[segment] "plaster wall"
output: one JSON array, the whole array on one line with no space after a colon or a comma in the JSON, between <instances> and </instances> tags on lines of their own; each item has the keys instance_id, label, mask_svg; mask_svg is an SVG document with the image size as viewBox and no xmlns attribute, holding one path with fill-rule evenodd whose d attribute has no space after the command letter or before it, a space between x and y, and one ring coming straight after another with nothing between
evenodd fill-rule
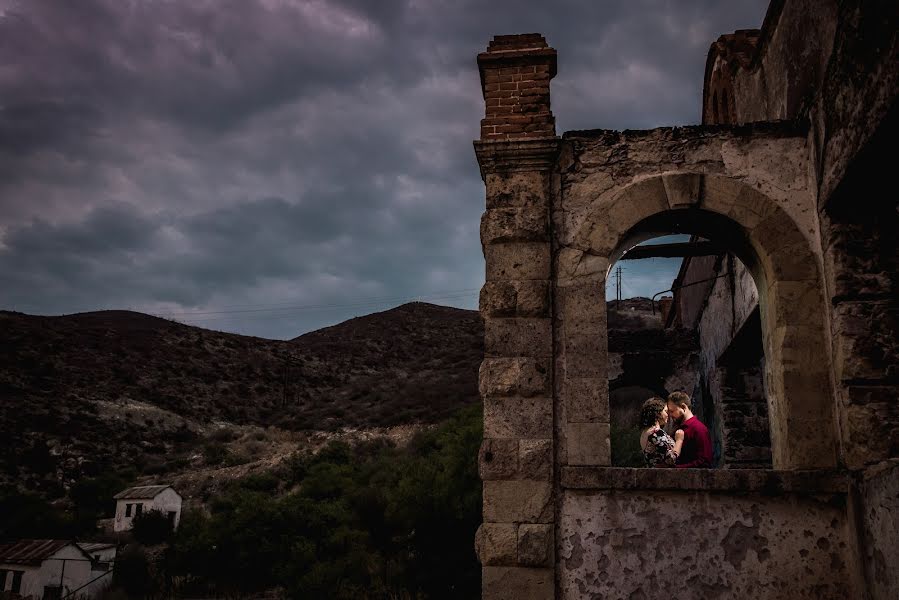
<instances>
[{"instance_id":1,"label":"plaster wall","mask_svg":"<svg viewBox=\"0 0 899 600\"><path fill-rule=\"evenodd\" d=\"M739 259L733 259L729 261L725 258L718 270L712 270L704 274L696 273L697 277L703 279L721 275L725 276L715 280L703 304L698 326L699 331L701 364L704 370L712 369L754 309L758 306L758 291L751 274Z\"/></svg>"},{"instance_id":2,"label":"plaster wall","mask_svg":"<svg viewBox=\"0 0 899 600\"><path fill-rule=\"evenodd\" d=\"M10 565L0 565L1 569L24 571L20 591L22 597L42 598L45 586L55 586L62 585L64 594L82 586L90 580L91 570L91 562L78 548L70 545L60 549L51 557L45 560L38 566ZM6 587L11 590L12 576L8 574Z\"/></svg>"},{"instance_id":3,"label":"plaster wall","mask_svg":"<svg viewBox=\"0 0 899 600\"><path fill-rule=\"evenodd\" d=\"M861 486L864 535L865 540L863 561L865 565L868 584L873 600L889 600L895 598L899 587L899 571L896 567L899 556L899 480L899 460L894 459L866 474Z\"/></svg>"},{"instance_id":4,"label":"plaster wall","mask_svg":"<svg viewBox=\"0 0 899 600\"><path fill-rule=\"evenodd\" d=\"M560 507L560 542L558 567L562 598L574 600L585 598L621 599L675 597L679 600L725 598L840 600L858 597L846 560L849 530L846 517L844 496L832 495L810 496L791 494L773 497L752 493L722 493L702 491L675 491L605 490L597 491L565 490Z\"/></svg>"},{"instance_id":5,"label":"plaster wall","mask_svg":"<svg viewBox=\"0 0 899 600\"><path fill-rule=\"evenodd\" d=\"M127 504L142 505L142 511L158 510L166 514L171 511L175 513L174 527L176 528L180 522L182 503L182 497L171 488L167 488L151 499L118 499L114 521L114 532L130 530L133 525L133 519L136 515L136 506L132 508L132 516L126 516Z\"/></svg>"}]
</instances>

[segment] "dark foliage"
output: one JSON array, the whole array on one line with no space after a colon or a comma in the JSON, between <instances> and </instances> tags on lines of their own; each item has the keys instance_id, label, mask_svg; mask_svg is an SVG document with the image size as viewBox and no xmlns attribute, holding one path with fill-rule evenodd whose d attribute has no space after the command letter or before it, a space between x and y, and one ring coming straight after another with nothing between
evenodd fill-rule
<instances>
[{"instance_id":1,"label":"dark foliage","mask_svg":"<svg viewBox=\"0 0 899 600\"><path fill-rule=\"evenodd\" d=\"M144 545L155 545L168 541L171 537L173 531L172 524L164 512L157 510L150 510L136 515L132 521L132 533L135 540Z\"/></svg>"},{"instance_id":2,"label":"dark foliage","mask_svg":"<svg viewBox=\"0 0 899 600\"><path fill-rule=\"evenodd\" d=\"M442 426L422 434L406 449L397 449L386 443L373 443L357 448L334 442L316 455L296 455L284 473L297 492L281 497L272 496L271 489L279 483L271 477L254 476L211 502L211 516L198 512L186 513L172 543L171 574L182 583L183 591L223 594L250 593L281 586L296 598L371 598L394 597L455 598L477 597L480 584L480 570L473 551L473 537L480 522L481 492L476 459L481 439L482 413L478 405L465 409Z\"/></svg>"}]
</instances>

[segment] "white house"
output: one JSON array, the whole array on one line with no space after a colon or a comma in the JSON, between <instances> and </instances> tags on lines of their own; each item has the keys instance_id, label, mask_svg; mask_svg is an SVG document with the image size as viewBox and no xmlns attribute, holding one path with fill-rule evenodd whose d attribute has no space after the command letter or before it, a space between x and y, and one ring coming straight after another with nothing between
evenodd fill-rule
<instances>
[{"instance_id":1,"label":"white house","mask_svg":"<svg viewBox=\"0 0 899 600\"><path fill-rule=\"evenodd\" d=\"M91 557L91 581L84 587L88 597L92 598L98 596L100 592L112 583L113 569L117 553L117 547L116 543L94 542L76 542L79 547Z\"/></svg>"},{"instance_id":2,"label":"white house","mask_svg":"<svg viewBox=\"0 0 899 600\"><path fill-rule=\"evenodd\" d=\"M0 591L12 592L26 598L46 600L55 600L71 594L73 598L91 598L101 587L90 585L93 579L104 574L95 569L92 557L75 543L68 540L21 540L14 542L0 545Z\"/></svg>"},{"instance_id":3,"label":"white house","mask_svg":"<svg viewBox=\"0 0 899 600\"><path fill-rule=\"evenodd\" d=\"M169 485L134 486L113 496L117 501L114 523L114 532L131 530L134 517L150 510L160 511L168 517L174 529L179 525L182 506L182 497Z\"/></svg>"}]
</instances>

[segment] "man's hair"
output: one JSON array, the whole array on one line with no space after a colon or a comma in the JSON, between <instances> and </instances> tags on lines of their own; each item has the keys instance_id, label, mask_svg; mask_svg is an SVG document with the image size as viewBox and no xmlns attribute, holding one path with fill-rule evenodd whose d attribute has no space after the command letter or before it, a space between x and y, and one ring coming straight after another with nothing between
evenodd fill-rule
<instances>
[{"instance_id":1,"label":"man's hair","mask_svg":"<svg viewBox=\"0 0 899 600\"><path fill-rule=\"evenodd\" d=\"M640 416L640 427L643 428L648 427L656 423L660 414L665 408L665 401L659 397L652 397L645 401L642 406Z\"/></svg>"},{"instance_id":2,"label":"man's hair","mask_svg":"<svg viewBox=\"0 0 899 600\"><path fill-rule=\"evenodd\" d=\"M672 403L678 406L684 406L689 409L691 408L691 401L690 396L685 393L681 391L675 391L668 395L667 401Z\"/></svg>"}]
</instances>

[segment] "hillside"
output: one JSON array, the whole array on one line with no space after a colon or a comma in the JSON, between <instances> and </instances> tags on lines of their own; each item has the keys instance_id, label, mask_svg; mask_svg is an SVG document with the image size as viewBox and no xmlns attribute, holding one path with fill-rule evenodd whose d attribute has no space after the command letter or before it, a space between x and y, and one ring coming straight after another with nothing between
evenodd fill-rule
<instances>
[{"instance_id":1,"label":"hillside","mask_svg":"<svg viewBox=\"0 0 899 600\"><path fill-rule=\"evenodd\" d=\"M477 401L477 371L482 355L483 326L476 312L413 302L387 311L358 318L287 341L275 341L211 331L128 311L106 311L49 318L0 311L0 433L7 442L0 456L0 484L12 483L52 495L65 483L110 469L132 468L145 475L183 469L209 441L231 441L219 431L224 423L254 429L257 440L281 439L292 431L383 428L388 426L438 422L459 406Z\"/></svg>"}]
</instances>

